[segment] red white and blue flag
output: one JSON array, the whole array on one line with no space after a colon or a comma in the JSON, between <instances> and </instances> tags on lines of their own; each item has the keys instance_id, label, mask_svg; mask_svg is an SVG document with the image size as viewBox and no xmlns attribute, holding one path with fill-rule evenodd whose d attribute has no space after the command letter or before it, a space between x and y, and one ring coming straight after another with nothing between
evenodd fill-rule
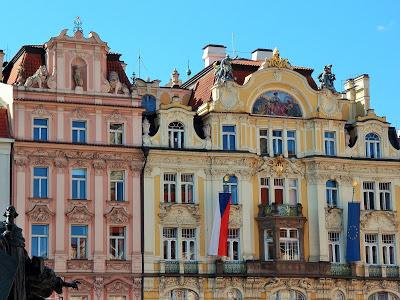
<instances>
[{"instance_id":1,"label":"red white and blue flag","mask_svg":"<svg viewBox=\"0 0 400 300\"><path fill-rule=\"evenodd\" d=\"M231 193L219 193L219 201L217 201L216 209L215 210L213 227L209 249L209 255L220 256L227 256L227 247L228 231L229 217L231 198Z\"/></svg>"}]
</instances>

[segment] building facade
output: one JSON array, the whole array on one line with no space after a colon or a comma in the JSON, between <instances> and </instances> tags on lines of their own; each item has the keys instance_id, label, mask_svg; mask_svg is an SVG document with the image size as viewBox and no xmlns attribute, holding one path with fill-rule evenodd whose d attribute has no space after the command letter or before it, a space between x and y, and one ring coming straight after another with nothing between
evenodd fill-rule
<instances>
[{"instance_id":1,"label":"building facade","mask_svg":"<svg viewBox=\"0 0 400 300\"><path fill-rule=\"evenodd\" d=\"M24 46L4 68L2 91L12 116L11 125L14 138L12 184L13 195L12 202L19 214L16 222L23 230L29 255L46 257L46 263L67 280L79 280L81 284L78 291L70 289L63 294L64 299L141 299L141 284L142 262L141 254L140 177L143 161L141 146L141 102L131 92L131 85L124 71L125 65L118 54L110 52L108 45L93 31L86 37L78 25L71 37L65 30L44 44Z\"/></svg>"},{"instance_id":2,"label":"building facade","mask_svg":"<svg viewBox=\"0 0 400 300\"><path fill-rule=\"evenodd\" d=\"M395 130L384 118L376 115L370 105L368 74L345 81L344 92L334 90L331 66L327 66L321 76L322 86L318 87L312 77L313 69L294 66L280 56L278 50L256 49L250 59L230 59L225 57L225 46L209 45L204 48L205 68L181 85L175 71L169 87L159 87L153 82L138 81L138 90L146 110L143 121L143 141L146 157L144 169L144 270L143 289L145 299L294 299L400 299L399 270L400 255L397 208L400 204L400 149ZM215 204L221 191L230 191L232 196L229 224L227 257L219 258L207 255L212 229ZM360 223L361 261L353 264L346 262L347 216L350 201L361 203Z\"/></svg>"}]
</instances>

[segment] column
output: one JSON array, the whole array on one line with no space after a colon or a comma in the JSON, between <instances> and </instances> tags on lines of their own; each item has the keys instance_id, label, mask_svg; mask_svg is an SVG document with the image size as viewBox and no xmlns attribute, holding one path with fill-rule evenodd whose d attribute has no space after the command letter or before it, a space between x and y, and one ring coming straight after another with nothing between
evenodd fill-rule
<instances>
[{"instance_id":1,"label":"column","mask_svg":"<svg viewBox=\"0 0 400 300\"><path fill-rule=\"evenodd\" d=\"M242 181L240 194L241 198L239 200L242 206L242 218L243 222L242 227L242 231L243 231L241 235L242 239L241 244L240 242L242 252L241 255L246 259L253 257L255 252L254 247L253 239L255 235L252 230L252 223L254 222L253 205L253 189L249 176L241 176Z\"/></svg>"},{"instance_id":2,"label":"column","mask_svg":"<svg viewBox=\"0 0 400 300\"><path fill-rule=\"evenodd\" d=\"M320 241L319 237L320 237L319 231L318 226L319 228L319 219L318 221L319 213L319 208L317 204L319 202L318 195L318 183L316 178L312 178L312 181L308 181L308 189L309 193L308 202L308 213L309 235L309 245L310 253L309 262L315 262L319 261L319 257L320 253L319 249Z\"/></svg>"},{"instance_id":3,"label":"column","mask_svg":"<svg viewBox=\"0 0 400 300\"><path fill-rule=\"evenodd\" d=\"M282 130L283 140L283 153L284 157L286 157L287 159L288 155L287 139L287 130L285 129Z\"/></svg>"},{"instance_id":4,"label":"column","mask_svg":"<svg viewBox=\"0 0 400 300\"><path fill-rule=\"evenodd\" d=\"M318 213L317 218L318 216L319 242L319 261L329 261L328 235L326 227L325 219L326 219L325 215L326 199L326 190L325 192L326 186L324 180L319 180L317 187Z\"/></svg>"},{"instance_id":5,"label":"column","mask_svg":"<svg viewBox=\"0 0 400 300\"><path fill-rule=\"evenodd\" d=\"M268 148L269 156L272 157L274 156L273 151L273 142L272 129L270 126L268 129L268 144L269 150Z\"/></svg>"},{"instance_id":6,"label":"column","mask_svg":"<svg viewBox=\"0 0 400 300\"><path fill-rule=\"evenodd\" d=\"M104 211L103 178L107 172L101 167L99 167L93 170L95 174L94 179L95 191L94 195L93 202L95 212L94 221L94 231L95 235L94 250L94 272L105 272L105 264L106 254L104 251L104 216L103 217Z\"/></svg>"},{"instance_id":7,"label":"column","mask_svg":"<svg viewBox=\"0 0 400 300\"><path fill-rule=\"evenodd\" d=\"M132 171L132 188L133 198L129 200L132 201L133 205L132 216L132 225L133 231L131 237L133 239L132 244L133 245L132 252L132 273L142 273L141 244L141 202L140 198L141 196L140 189L141 191L140 182L140 171Z\"/></svg>"},{"instance_id":8,"label":"column","mask_svg":"<svg viewBox=\"0 0 400 300\"><path fill-rule=\"evenodd\" d=\"M57 141L64 141L64 112L62 107L58 107L57 112Z\"/></svg>"},{"instance_id":9,"label":"column","mask_svg":"<svg viewBox=\"0 0 400 300\"><path fill-rule=\"evenodd\" d=\"M55 227L55 234L53 235L56 239L55 245L54 268L56 272L66 272L66 262L67 256L65 252L65 241L68 241L69 237L65 235L65 182L65 168L57 168L56 172L55 185L50 177L49 183L49 187L50 197L54 196L53 197L56 204ZM52 168L49 168L49 175L53 172Z\"/></svg>"},{"instance_id":10,"label":"column","mask_svg":"<svg viewBox=\"0 0 400 300\"><path fill-rule=\"evenodd\" d=\"M145 194L144 205L144 209L146 213L143 217L144 218L143 225L147 233L148 232L155 233L155 226L157 226L155 218L157 211L159 211L159 206L155 208L155 203L159 204L160 199L155 199L156 188L160 189L160 187L155 185L155 176L152 176L151 171L152 167L146 167L144 171L144 188ZM154 258L152 253L156 254L155 247L155 237L152 235L144 234L144 272L153 272L154 268L153 263ZM160 176L157 177L160 178ZM160 182L160 180L157 181Z\"/></svg>"},{"instance_id":11,"label":"column","mask_svg":"<svg viewBox=\"0 0 400 300\"><path fill-rule=\"evenodd\" d=\"M96 110L95 123L96 121L95 136L95 142L97 143L101 143L102 141L102 114L101 110ZM105 140L104 142L106 142Z\"/></svg>"},{"instance_id":12,"label":"column","mask_svg":"<svg viewBox=\"0 0 400 300\"><path fill-rule=\"evenodd\" d=\"M16 203L15 207L17 211L20 215L20 217L16 218L16 224L26 232L31 232L25 226L25 215L26 209L25 205L26 201L25 197L26 193L25 180L25 175L28 170L29 165L25 164L17 165L18 161L16 161L16 182L18 182L18 188L14 188L15 194Z\"/></svg>"}]
</instances>

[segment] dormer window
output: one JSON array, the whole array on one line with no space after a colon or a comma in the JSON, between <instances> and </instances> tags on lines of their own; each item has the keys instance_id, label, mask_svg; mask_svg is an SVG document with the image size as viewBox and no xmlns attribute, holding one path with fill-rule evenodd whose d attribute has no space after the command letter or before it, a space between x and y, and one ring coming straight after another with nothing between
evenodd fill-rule
<instances>
[{"instance_id":1,"label":"dormer window","mask_svg":"<svg viewBox=\"0 0 400 300\"><path fill-rule=\"evenodd\" d=\"M156 99L154 96L150 95L144 95L141 100L142 102L142 107L145 108L146 112L148 113L152 113L156 111Z\"/></svg>"},{"instance_id":2,"label":"dormer window","mask_svg":"<svg viewBox=\"0 0 400 300\"><path fill-rule=\"evenodd\" d=\"M374 133L368 133L365 137L366 157L371 158L380 158L381 156L381 150L380 139L378 135Z\"/></svg>"},{"instance_id":3,"label":"dormer window","mask_svg":"<svg viewBox=\"0 0 400 300\"><path fill-rule=\"evenodd\" d=\"M179 149L183 148L184 144L184 125L180 122L173 122L169 124L168 129L169 147L172 148Z\"/></svg>"}]
</instances>

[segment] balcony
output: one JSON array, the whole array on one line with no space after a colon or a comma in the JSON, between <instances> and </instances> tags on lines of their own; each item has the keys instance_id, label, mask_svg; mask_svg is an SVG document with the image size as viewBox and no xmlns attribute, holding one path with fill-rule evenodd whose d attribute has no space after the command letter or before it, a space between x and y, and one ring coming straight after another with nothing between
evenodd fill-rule
<instances>
[{"instance_id":1,"label":"balcony","mask_svg":"<svg viewBox=\"0 0 400 300\"><path fill-rule=\"evenodd\" d=\"M180 270L179 261L165 261L164 263L164 267L165 273L179 274L180 272Z\"/></svg>"},{"instance_id":2,"label":"balcony","mask_svg":"<svg viewBox=\"0 0 400 300\"><path fill-rule=\"evenodd\" d=\"M218 275L223 274L246 274L246 262L240 261L227 261L217 260L216 263L216 271Z\"/></svg>"},{"instance_id":3,"label":"balcony","mask_svg":"<svg viewBox=\"0 0 400 300\"><path fill-rule=\"evenodd\" d=\"M299 203L294 205L286 204L281 204L273 203L270 205L261 204L260 203L259 208L258 218L262 218L274 216L283 217L303 217L302 210L302 205Z\"/></svg>"},{"instance_id":4,"label":"balcony","mask_svg":"<svg viewBox=\"0 0 400 300\"><path fill-rule=\"evenodd\" d=\"M368 273L369 277L381 278L382 276L382 267L380 266L379 266L372 265L368 266Z\"/></svg>"},{"instance_id":5,"label":"balcony","mask_svg":"<svg viewBox=\"0 0 400 300\"><path fill-rule=\"evenodd\" d=\"M346 277L348 276L352 276L352 269L350 264L346 264L332 263L330 267L330 274L333 276L342 276Z\"/></svg>"},{"instance_id":6,"label":"balcony","mask_svg":"<svg viewBox=\"0 0 400 300\"><path fill-rule=\"evenodd\" d=\"M198 261L162 261L160 262L161 268L161 273L176 274L198 274L199 272L199 265Z\"/></svg>"},{"instance_id":7,"label":"balcony","mask_svg":"<svg viewBox=\"0 0 400 300\"><path fill-rule=\"evenodd\" d=\"M246 266L247 274L253 275L272 276L283 276L290 275L299 276L324 276L329 275L330 271L330 262L315 262L293 261L287 261L279 260L277 261L246 261Z\"/></svg>"},{"instance_id":8,"label":"balcony","mask_svg":"<svg viewBox=\"0 0 400 300\"><path fill-rule=\"evenodd\" d=\"M197 261L184 261L183 264L184 274L198 274L199 270L198 263Z\"/></svg>"}]
</instances>

